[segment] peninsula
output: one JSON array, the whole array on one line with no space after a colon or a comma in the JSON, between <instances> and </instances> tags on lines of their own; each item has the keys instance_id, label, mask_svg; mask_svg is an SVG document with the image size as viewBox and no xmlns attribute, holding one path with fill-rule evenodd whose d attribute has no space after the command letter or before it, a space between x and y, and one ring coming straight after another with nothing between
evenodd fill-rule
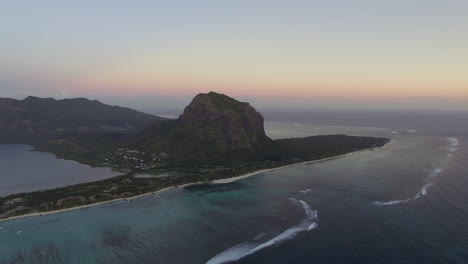
<instances>
[{"instance_id":1,"label":"peninsula","mask_svg":"<svg viewBox=\"0 0 468 264\"><path fill-rule=\"evenodd\" d=\"M197 95L185 109L178 119L172 120L142 113L130 109L104 105L100 102L83 99L58 100L29 97L21 101L10 99L0 99L0 143L24 143L34 145L38 150L51 152L62 158L69 159L93 166L111 167L122 172L122 175L109 179L48 190L17 194L0 198L0 219L51 212L92 205L118 199L126 199L156 192L163 189L194 183L209 183L223 179L247 175L260 171L336 157L352 152L384 146L390 141L385 138L363 137L340 135L314 136L302 138L272 140L265 133L263 116L249 104L215 92Z\"/></svg>"}]
</instances>

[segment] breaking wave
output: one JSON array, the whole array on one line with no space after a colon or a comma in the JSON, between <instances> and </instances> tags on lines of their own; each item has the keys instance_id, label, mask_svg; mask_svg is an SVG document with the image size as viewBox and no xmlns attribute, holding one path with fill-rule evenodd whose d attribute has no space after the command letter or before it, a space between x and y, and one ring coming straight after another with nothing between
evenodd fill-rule
<instances>
[{"instance_id":1,"label":"breaking wave","mask_svg":"<svg viewBox=\"0 0 468 264\"><path fill-rule=\"evenodd\" d=\"M451 153L455 153L459 145L459 140L456 138L447 138L448 141L449 139L450 145L450 151Z\"/></svg>"},{"instance_id":2,"label":"breaking wave","mask_svg":"<svg viewBox=\"0 0 468 264\"><path fill-rule=\"evenodd\" d=\"M301 193L306 194L312 192L312 190L310 189L307 189L299 191Z\"/></svg>"},{"instance_id":3,"label":"breaking wave","mask_svg":"<svg viewBox=\"0 0 468 264\"><path fill-rule=\"evenodd\" d=\"M290 198L290 201L294 204L303 208L306 218L297 224L289 228L278 235L264 242L245 242L232 247L210 259L206 264L220 264L233 262L255 253L261 250L294 238L299 234L303 232L307 232L318 227L316 220L318 219L318 211L311 209L310 205L303 201L294 198ZM256 240L266 235L262 233L253 239Z\"/></svg>"},{"instance_id":4,"label":"breaking wave","mask_svg":"<svg viewBox=\"0 0 468 264\"><path fill-rule=\"evenodd\" d=\"M304 210L306 215L307 215L307 219L312 220L314 220L318 218L318 213L317 211L310 208L309 204L301 200L299 200Z\"/></svg>"},{"instance_id":5,"label":"breaking wave","mask_svg":"<svg viewBox=\"0 0 468 264\"><path fill-rule=\"evenodd\" d=\"M227 263L239 260L244 257L252 253L250 253L257 245L253 243L250 243L246 242L241 244L240 244L230 248L217 255L209 260L206 264L218 264Z\"/></svg>"},{"instance_id":6,"label":"breaking wave","mask_svg":"<svg viewBox=\"0 0 468 264\"><path fill-rule=\"evenodd\" d=\"M416 193L415 196L407 198L408 199L394 200L385 202L379 201L374 201L373 204L380 206L387 206L400 204L405 203L416 200L423 196L427 194L428 188L433 185L433 178L437 177L441 173L443 172L443 167L457 150L459 145L459 140L456 138L446 138L449 142L448 153L444 160L440 162L438 167L433 171L431 173L428 177L428 183L424 184L419 192Z\"/></svg>"}]
</instances>

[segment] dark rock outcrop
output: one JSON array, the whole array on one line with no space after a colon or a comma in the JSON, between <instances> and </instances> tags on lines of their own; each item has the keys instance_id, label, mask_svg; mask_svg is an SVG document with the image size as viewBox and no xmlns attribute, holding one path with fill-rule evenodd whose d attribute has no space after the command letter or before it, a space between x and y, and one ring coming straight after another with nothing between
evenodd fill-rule
<instances>
[{"instance_id":1,"label":"dark rock outcrop","mask_svg":"<svg viewBox=\"0 0 468 264\"><path fill-rule=\"evenodd\" d=\"M234 163L282 161L295 162L323 158L325 153L336 155L370 146L379 146L386 143L386 139L351 137L341 135L275 140L270 139L265 133L264 124L264 118L250 104L238 101L225 95L212 92L205 94L198 94L186 108L177 120L157 122L143 133L140 138L134 141L131 147L141 149L147 153L167 153L168 155L165 159L169 164L178 166L183 165L230 164Z\"/></svg>"},{"instance_id":2,"label":"dark rock outcrop","mask_svg":"<svg viewBox=\"0 0 468 264\"><path fill-rule=\"evenodd\" d=\"M177 120L158 122L144 132L142 136L133 143L133 147L139 147L148 152L164 152L169 153L170 159L178 164L185 163L212 163L232 161L258 160L263 154L266 146L271 146L273 141L266 136L264 128L264 118L250 104L241 102L222 94L211 92L206 94L198 94L186 108Z\"/></svg>"},{"instance_id":3,"label":"dark rock outcrop","mask_svg":"<svg viewBox=\"0 0 468 264\"><path fill-rule=\"evenodd\" d=\"M213 92L206 94L198 94L186 108L181 116L177 129L184 131L190 130L197 131L200 140L207 142L216 142L226 149L244 150L252 150L260 148L265 142L270 140L265 134L264 125L264 117L253 107L247 103L238 101L225 95L220 94Z\"/></svg>"}]
</instances>

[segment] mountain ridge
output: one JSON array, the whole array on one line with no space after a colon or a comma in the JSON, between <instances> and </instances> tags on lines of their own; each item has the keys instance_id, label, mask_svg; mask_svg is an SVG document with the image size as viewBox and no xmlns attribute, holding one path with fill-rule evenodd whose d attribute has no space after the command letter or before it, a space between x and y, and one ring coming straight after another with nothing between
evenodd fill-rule
<instances>
[{"instance_id":1,"label":"mountain ridge","mask_svg":"<svg viewBox=\"0 0 468 264\"><path fill-rule=\"evenodd\" d=\"M53 98L41 98L33 96L29 96L21 100L9 98L0 98L0 128L11 130L37 132L49 132L83 130L90 130L94 131L101 130L123 129L130 130L137 130L142 129L153 121L164 120L164 118L144 113L128 108L108 105L96 100L91 100L84 98L73 98L57 100Z\"/></svg>"}]
</instances>

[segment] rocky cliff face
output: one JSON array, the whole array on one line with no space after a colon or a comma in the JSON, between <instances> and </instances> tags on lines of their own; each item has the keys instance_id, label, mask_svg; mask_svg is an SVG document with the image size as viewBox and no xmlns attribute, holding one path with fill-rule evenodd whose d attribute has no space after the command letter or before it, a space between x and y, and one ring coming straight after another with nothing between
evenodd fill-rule
<instances>
[{"instance_id":1,"label":"rocky cliff face","mask_svg":"<svg viewBox=\"0 0 468 264\"><path fill-rule=\"evenodd\" d=\"M141 149L146 152L155 153L165 152L169 154L169 160L176 164L193 163L197 164L220 163L240 161L257 160L264 155L265 149L273 144L272 140L266 136L264 128L264 120L261 114L248 104L218 93L212 92L197 95L187 107L177 120L173 120L158 122L144 131L140 137L132 143L132 147Z\"/></svg>"},{"instance_id":2,"label":"rocky cliff face","mask_svg":"<svg viewBox=\"0 0 468 264\"><path fill-rule=\"evenodd\" d=\"M179 120L180 120L177 128L181 133L191 131L196 134L199 140L205 142L205 144L216 144L218 148L237 150L254 150L262 147L262 145L271 140L266 136L264 128L264 119L260 113L248 103L238 101L225 95L220 94L213 92L206 94L199 94L193 100L185 109Z\"/></svg>"}]
</instances>

